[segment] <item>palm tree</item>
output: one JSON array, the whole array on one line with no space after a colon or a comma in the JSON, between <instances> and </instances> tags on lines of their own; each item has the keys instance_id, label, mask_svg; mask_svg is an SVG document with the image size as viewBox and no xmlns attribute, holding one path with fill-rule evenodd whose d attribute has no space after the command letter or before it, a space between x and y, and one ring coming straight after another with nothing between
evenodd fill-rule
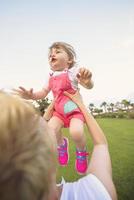
<instances>
[{"instance_id":1,"label":"palm tree","mask_svg":"<svg viewBox=\"0 0 134 200\"><path fill-rule=\"evenodd\" d=\"M114 109L114 104L112 103L110 103L110 105L112 113L113 113Z\"/></svg>"},{"instance_id":2,"label":"palm tree","mask_svg":"<svg viewBox=\"0 0 134 200\"><path fill-rule=\"evenodd\" d=\"M92 114L94 109L94 104L92 103L89 104L89 108L91 112Z\"/></svg>"},{"instance_id":3,"label":"palm tree","mask_svg":"<svg viewBox=\"0 0 134 200\"><path fill-rule=\"evenodd\" d=\"M129 111L129 106L131 105L130 101L129 101L125 99L124 99L120 102L123 104L126 111Z\"/></svg>"},{"instance_id":4,"label":"palm tree","mask_svg":"<svg viewBox=\"0 0 134 200\"><path fill-rule=\"evenodd\" d=\"M100 105L100 107L104 107L105 114L107 111L107 103L105 101L101 103L103 104Z\"/></svg>"}]
</instances>

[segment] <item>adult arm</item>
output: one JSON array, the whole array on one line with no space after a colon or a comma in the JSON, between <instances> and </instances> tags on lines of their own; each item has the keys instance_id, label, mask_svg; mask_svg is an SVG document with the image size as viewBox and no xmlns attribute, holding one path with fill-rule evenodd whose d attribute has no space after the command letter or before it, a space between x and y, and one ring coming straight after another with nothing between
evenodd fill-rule
<instances>
[{"instance_id":1,"label":"adult arm","mask_svg":"<svg viewBox=\"0 0 134 200\"><path fill-rule=\"evenodd\" d=\"M109 193L112 199L114 200L118 199L117 198L115 187L112 178L112 172L111 161L106 138L102 130L95 119L94 118L88 111L82 102L78 91L76 94L72 95L65 92L65 94L71 98L79 107L83 114L85 118L85 120L87 124L88 129L94 145L93 150L89 164L87 172L88 175L90 173L95 175L103 184Z\"/></svg>"}]
</instances>

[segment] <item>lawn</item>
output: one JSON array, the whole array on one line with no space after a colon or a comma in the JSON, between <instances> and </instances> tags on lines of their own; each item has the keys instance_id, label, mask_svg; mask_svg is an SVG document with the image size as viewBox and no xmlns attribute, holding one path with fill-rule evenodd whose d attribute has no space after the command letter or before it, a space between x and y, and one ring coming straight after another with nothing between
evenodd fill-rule
<instances>
[{"instance_id":1,"label":"lawn","mask_svg":"<svg viewBox=\"0 0 134 200\"><path fill-rule=\"evenodd\" d=\"M109 144L109 149L111 157L113 169L113 175L114 181L116 186L119 199L120 200L133 200L134 198L134 120L122 119L99 119L97 120L100 125L105 133L106 136ZM67 167L58 167L57 176L57 181L60 181L62 176L64 177L66 181L72 181L77 180L80 176L76 173L74 169L75 157L75 147L72 141L69 136L68 132L65 128L63 131L65 136L69 137L70 147L69 145L70 158L69 163ZM93 145L92 147L92 145L91 138L90 140L87 132L87 128L85 127L86 136L88 141L88 149L91 153Z\"/></svg>"}]
</instances>

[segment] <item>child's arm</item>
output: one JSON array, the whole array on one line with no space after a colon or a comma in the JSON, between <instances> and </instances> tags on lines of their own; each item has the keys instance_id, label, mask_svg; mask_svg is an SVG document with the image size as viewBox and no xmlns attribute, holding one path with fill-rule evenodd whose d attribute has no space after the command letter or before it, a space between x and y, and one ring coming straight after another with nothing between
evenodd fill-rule
<instances>
[{"instance_id":1,"label":"child's arm","mask_svg":"<svg viewBox=\"0 0 134 200\"><path fill-rule=\"evenodd\" d=\"M36 100L45 98L49 92L49 91L44 88L40 91L36 92L33 92L33 88L32 88L29 90L25 89L25 88L20 86L19 89L14 89L14 90L16 93L17 94L23 98L25 99L29 99Z\"/></svg>"},{"instance_id":2,"label":"child's arm","mask_svg":"<svg viewBox=\"0 0 134 200\"><path fill-rule=\"evenodd\" d=\"M84 68L80 68L79 71L78 75L77 73L77 77L79 84L80 84L84 87L88 89L91 89L93 86L93 82L91 78L92 78L92 74L88 69Z\"/></svg>"}]
</instances>

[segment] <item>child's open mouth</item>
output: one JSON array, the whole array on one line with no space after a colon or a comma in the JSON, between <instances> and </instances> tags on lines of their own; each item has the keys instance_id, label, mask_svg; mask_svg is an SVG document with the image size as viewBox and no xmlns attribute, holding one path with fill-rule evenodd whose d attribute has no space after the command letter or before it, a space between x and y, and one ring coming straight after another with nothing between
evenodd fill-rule
<instances>
[{"instance_id":1,"label":"child's open mouth","mask_svg":"<svg viewBox=\"0 0 134 200\"><path fill-rule=\"evenodd\" d=\"M52 63L58 60L56 58L52 58L51 61Z\"/></svg>"}]
</instances>

